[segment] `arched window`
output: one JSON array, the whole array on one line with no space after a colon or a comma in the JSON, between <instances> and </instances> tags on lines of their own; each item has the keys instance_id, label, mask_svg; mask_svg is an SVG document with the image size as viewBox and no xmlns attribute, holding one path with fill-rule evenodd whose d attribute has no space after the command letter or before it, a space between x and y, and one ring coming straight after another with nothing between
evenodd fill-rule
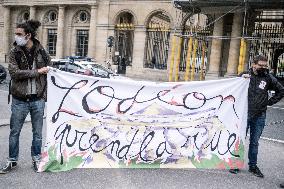
<instances>
[{"instance_id":1,"label":"arched window","mask_svg":"<svg viewBox=\"0 0 284 189\"><path fill-rule=\"evenodd\" d=\"M125 74L126 72L126 66L131 66L132 64L133 47L134 31L134 16L129 12L121 12L116 19L115 33L114 42L114 54L115 52L114 60L115 64L118 64L118 73Z\"/></svg>"},{"instance_id":2,"label":"arched window","mask_svg":"<svg viewBox=\"0 0 284 189\"><path fill-rule=\"evenodd\" d=\"M150 18L147 25L147 29L145 55L145 59L144 66L148 68L165 69L167 69L167 63L169 47L170 31L170 18L166 14L161 11L154 13Z\"/></svg>"}]
</instances>

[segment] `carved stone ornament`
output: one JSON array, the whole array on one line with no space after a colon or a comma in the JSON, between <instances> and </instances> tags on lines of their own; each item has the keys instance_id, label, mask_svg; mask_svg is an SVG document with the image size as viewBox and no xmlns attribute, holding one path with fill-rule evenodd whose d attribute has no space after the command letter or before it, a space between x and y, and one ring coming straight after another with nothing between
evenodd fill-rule
<instances>
[{"instance_id":1,"label":"carved stone ornament","mask_svg":"<svg viewBox=\"0 0 284 189\"><path fill-rule=\"evenodd\" d=\"M77 12L74 18L74 23L90 23L90 13L88 11L84 10L81 10Z\"/></svg>"},{"instance_id":2,"label":"carved stone ornament","mask_svg":"<svg viewBox=\"0 0 284 189\"><path fill-rule=\"evenodd\" d=\"M29 12L29 10L25 10L21 12L18 17L17 22L18 23L22 23L28 20L29 20L29 15L30 17Z\"/></svg>"},{"instance_id":3,"label":"carved stone ornament","mask_svg":"<svg viewBox=\"0 0 284 189\"><path fill-rule=\"evenodd\" d=\"M58 12L55 10L51 10L47 12L44 16L42 23L45 24L52 24L56 25L58 21Z\"/></svg>"}]
</instances>

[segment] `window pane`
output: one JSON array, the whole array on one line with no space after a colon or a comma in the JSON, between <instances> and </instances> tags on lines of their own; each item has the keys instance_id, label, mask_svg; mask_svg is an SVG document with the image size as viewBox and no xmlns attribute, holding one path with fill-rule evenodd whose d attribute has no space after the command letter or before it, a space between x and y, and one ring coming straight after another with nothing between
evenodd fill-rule
<instances>
[{"instance_id":1,"label":"window pane","mask_svg":"<svg viewBox=\"0 0 284 189\"><path fill-rule=\"evenodd\" d=\"M85 22L87 20L87 16L86 12L81 12L80 15L80 20L81 22Z\"/></svg>"},{"instance_id":2,"label":"window pane","mask_svg":"<svg viewBox=\"0 0 284 189\"><path fill-rule=\"evenodd\" d=\"M48 29L48 34L47 45L47 49L49 53L51 56L55 56L56 54L56 50L57 34L57 30L55 29Z\"/></svg>"},{"instance_id":3,"label":"window pane","mask_svg":"<svg viewBox=\"0 0 284 189\"><path fill-rule=\"evenodd\" d=\"M87 30L77 30L77 37L76 54L78 56L87 56L88 49L88 45L89 31Z\"/></svg>"}]
</instances>

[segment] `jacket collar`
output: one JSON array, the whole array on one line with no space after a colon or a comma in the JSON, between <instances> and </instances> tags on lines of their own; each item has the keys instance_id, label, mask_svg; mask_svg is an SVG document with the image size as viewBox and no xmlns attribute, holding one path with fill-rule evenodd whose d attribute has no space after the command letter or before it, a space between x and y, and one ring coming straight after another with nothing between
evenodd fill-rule
<instances>
[{"instance_id":1,"label":"jacket collar","mask_svg":"<svg viewBox=\"0 0 284 189\"><path fill-rule=\"evenodd\" d=\"M253 68L251 68L253 67L249 68L249 73L255 75L254 71L253 73Z\"/></svg>"}]
</instances>

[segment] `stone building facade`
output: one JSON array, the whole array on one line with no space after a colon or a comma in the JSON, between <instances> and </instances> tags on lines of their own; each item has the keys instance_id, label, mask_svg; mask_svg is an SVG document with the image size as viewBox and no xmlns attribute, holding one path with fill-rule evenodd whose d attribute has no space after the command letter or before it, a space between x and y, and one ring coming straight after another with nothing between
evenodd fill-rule
<instances>
[{"instance_id":1,"label":"stone building facade","mask_svg":"<svg viewBox=\"0 0 284 189\"><path fill-rule=\"evenodd\" d=\"M105 64L109 59L112 64L112 68L117 69L121 69L125 72L127 76L153 80L167 81L169 69L171 50L173 49L171 40L174 35L180 33L186 26L192 15L191 13L185 13L175 8L171 0L60 0L51 0L47 1L41 0L1 0L0 6L0 36L4 36L0 40L0 61L4 62L13 42L14 36L13 34L16 23L29 19L38 19L42 24L38 33L38 38L49 52L53 58L61 58L72 55L94 57L98 63ZM207 78L217 78L220 76L229 76L236 75L239 61L240 39L234 39L227 41L225 45L221 39L213 39L208 44L211 50L207 50ZM212 36L229 36L238 37L242 35L243 15L244 9L238 9L230 12L231 17L220 17L212 26ZM219 9L205 9L204 14L218 17L217 12L221 15L231 7ZM202 18L198 16L194 16L190 24L197 25ZM108 44L107 40L110 36L114 37L113 46ZM125 64L121 68L115 64L121 65L121 62ZM204 18L208 22L210 16ZM222 75L220 69L224 70ZM158 56L160 62L157 63Z\"/></svg>"}]
</instances>

